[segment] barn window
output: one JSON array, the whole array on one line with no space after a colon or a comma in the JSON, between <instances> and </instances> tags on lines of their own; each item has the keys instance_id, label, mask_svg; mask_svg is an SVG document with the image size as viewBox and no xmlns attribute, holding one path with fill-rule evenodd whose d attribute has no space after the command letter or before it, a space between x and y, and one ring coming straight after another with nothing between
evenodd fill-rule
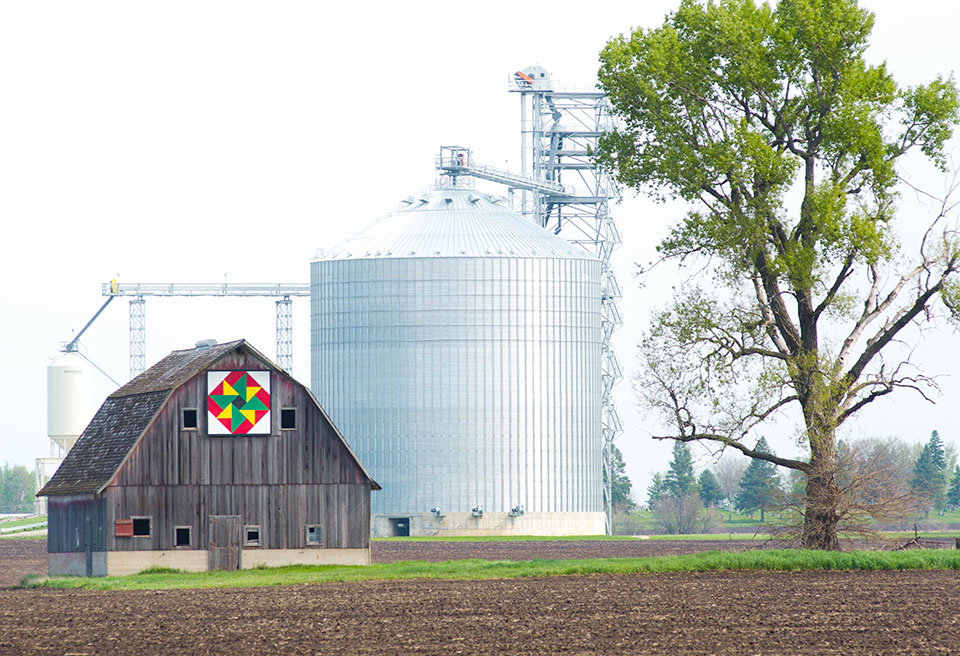
<instances>
[{"instance_id":1,"label":"barn window","mask_svg":"<svg viewBox=\"0 0 960 656\"><path fill-rule=\"evenodd\" d=\"M149 537L151 534L151 519L148 517L132 517L133 525L133 537Z\"/></svg>"},{"instance_id":2,"label":"barn window","mask_svg":"<svg viewBox=\"0 0 960 656\"><path fill-rule=\"evenodd\" d=\"M306 540L308 545L322 545L322 534L320 525L307 525L306 530Z\"/></svg>"},{"instance_id":3,"label":"barn window","mask_svg":"<svg viewBox=\"0 0 960 656\"><path fill-rule=\"evenodd\" d=\"M176 547L183 547L191 545L191 527L187 526L179 526L175 528L175 539L174 543Z\"/></svg>"},{"instance_id":4,"label":"barn window","mask_svg":"<svg viewBox=\"0 0 960 656\"><path fill-rule=\"evenodd\" d=\"M281 429L290 430L297 428L296 421L296 408L281 408Z\"/></svg>"},{"instance_id":5,"label":"barn window","mask_svg":"<svg viewBox=\"0 0 960 656\"><path fill-rule=\"evenodd\" d=\"M198 428L198 410L195 408L184 408L182 415L182 427L186 430L194 430Z\"/></svg>"},{"instance_id":6,"label":"barn window","mask_svg":"<svg viewBox=\"0 0 960 656\"><path fill-rule=\"evenodd\" d=\"M245 539L244 546L260 546L260 526L245 526L244 531Z\"/></svg>"}]
</instances>

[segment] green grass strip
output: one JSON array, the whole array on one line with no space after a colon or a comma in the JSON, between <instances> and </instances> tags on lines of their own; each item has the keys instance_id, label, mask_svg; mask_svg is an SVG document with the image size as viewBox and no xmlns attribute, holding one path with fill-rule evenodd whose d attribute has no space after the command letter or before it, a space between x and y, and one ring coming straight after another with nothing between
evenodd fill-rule
<instances>
[{"instance_id":1,"label":"green grass strip","mask_svg":"<svg viewBox=\"0 0 960 656\"><path fill-rule=\"evenodd\" d=\"M23 526L41 523L46 523L47 519L47 515L35 515L33 516L29 516L21 519L4 521L0 522L0 528L6 529L19 526Z\"/></svg>"},{"instance_id":2,"label":"green grass strip","mask_svg":"<svg viewBox=\"0 0 960 656\"><path fill-rule=\"evenodd\" d=\"M869 551L829 552L802 550L755 550L738 553L712 551L698 554L666 557L511 561L463 560L434 563L411 561L365 566L294 566L234 571L187 573L166 571L119 577L94 578L76 577L28 577L23 584L29 587L77 588L104 590L172 589L269 586L368 580L432 579L473 580L552 576L681 572L738 571L797 571L828 570L854 571L897 570L960 570L960 550L915 550L892 552Z\"/></svg>"},{"instance_id":3,"label":"green grass strip","mask_svg":"<svg viewBox=\"0 0 960 656\"><path fill-rule=\"evenodd\" d=\"M593 535L559 536L517 535L493 536L414 536L373 538L373 542L516 542L585 541L635 541L639 539L646 540L711 540L716 541L760 539L764 541L768 537L762 533L756 535L750 531L746 533L723 533L672 535L668 534L636 536L622 535Z\"/></svg>"},{"instance_id":4,"label":"green grass strip","mask_svg":"<svg viewBox=\"0 0 960 656\"><path fill-rule=\"evenodd\" d=\"M564 536L518 535L479 535L477 536L413 536L372 538L376 542L518 542L567 541L627 541L639 539L633 536L615 535L586 535Z\"/></svg>"}]
</instances>

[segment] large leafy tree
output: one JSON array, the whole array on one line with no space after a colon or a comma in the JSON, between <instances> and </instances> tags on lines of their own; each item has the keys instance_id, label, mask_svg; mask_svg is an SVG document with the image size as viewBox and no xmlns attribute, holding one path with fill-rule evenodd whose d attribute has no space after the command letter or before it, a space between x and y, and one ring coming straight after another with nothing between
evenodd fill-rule
<instances>
[{"instance_id":1,"label":"large leafy tree","mask_svg":"<svg viewBox=\"0 0 960 656\"><path fill-rule=\"evenodd\" d=\"M854 0L779 0L774 8L748 0L683 0L662 26L612 39L602 52L599 78L621 126L602 138L598 158L625 186L687 201L692 208L659 245L661 257L695 265L670 306L656 316L640 347L646 363L638 386L645 401L663 413L672 429L656 438L713 442L806 475L802 541L809 548L838 549L838 528L845 519L836 469L837 429L865 407L902 387L927 392L934 381L900 357L896 345L913 340L913 324L944 314L958 316L960 248L945 199L938 216L931 216L911 262L900 247L894 224L900 162L913 151L944 167L943 148L958 120L958 94L952 79L937 78L925 85L900 89L883 64L870 65L864 57L874 18ZM760 452L748 446L768 420L795 408L806 456L794 459Z\"/></svg>"}]
</instances>

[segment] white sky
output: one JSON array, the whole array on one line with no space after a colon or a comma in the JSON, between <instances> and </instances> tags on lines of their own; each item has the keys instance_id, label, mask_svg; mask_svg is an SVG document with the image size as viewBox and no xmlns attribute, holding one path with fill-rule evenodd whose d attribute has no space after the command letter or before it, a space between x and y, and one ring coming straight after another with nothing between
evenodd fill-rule
<instances>
[{"instance_id":1,"label":"white sky","mask_svg":"<svg viewBox=\"0 0 960 656\"><path fill-rule=\"evenodd\" d=\"M471 145L478 160L519 170L519 99L506 91L509 73L539 63L563 84L593 85L599 51L608 38L637 26L654 27L676 1L336 3L300 2L50 2L0 2L0 213L4 235L0 272L0 322L4 339L0 391L8 427L0 438L0 462L33 466L33 458L49 454L45 408L45 366L103 302L99 286L118 274L122 282L308 282L310 260L316 249L333 245L434 181L433 158L441 145ZM942 0L862 2L878 13L870 58L886 61L902 85L923 82L960 65L959 8ZM174 349L191 347L199 338L246 338L270 356L275 355L274 300L147 299L147 366ZM654 274L641 291L631 273L634 262L647 262L668 224L682 215L683 208L630 197L614 209L625 241L614 257L624 291L624 323L614 342L626 373L636 368L633 348L651 307L663 304L675 280L666 269ZM915 442L937 428L948 442L958 440L955 406L960 398L958 338L938 331L914 359L945 375L941 402L934 407L903 395L872 410L848 430L855 435L898 435ZM671 446L647 438L655 426L635 409L628 380L616 392L626 431L618 440L640 499L653 471L665 469ZM90 359L123 383L128 376L128 303L118 298L82 339ZM294 375L309 383L308 299L297 299L295 305ZM96 406L114 387L96 374ZM918 180L935 191L943 189L942 175ZM902 213L904 220L921 220L924 212L915 208ZM794 447L784 437L773 446L785 454ZM954 139L951 152L960 164L960 140Z\"/></svg>"}]
</instances>

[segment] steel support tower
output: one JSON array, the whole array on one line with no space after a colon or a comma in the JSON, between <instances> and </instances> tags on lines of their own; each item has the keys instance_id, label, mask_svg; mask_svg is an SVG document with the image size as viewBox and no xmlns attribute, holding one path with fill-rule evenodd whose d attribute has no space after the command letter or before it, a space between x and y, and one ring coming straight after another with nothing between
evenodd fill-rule
<instances>
[{"instance_id":1,"label":"steel support tower","mask_svg":"<svg viewBox=\"0 0 960 656\"><path fill-rule=\"evenodd\" d=\"M129 301L129 330L130 378L134 378L145 370L146 338L145 309L145 301L142 295L138 295Z\"/></svg>"},{"instance_id":2,"label":"steel support tower","mask_svg":"<svg viewBox=\"0 0 960 656\"><path fill-rule=\"evenodd\" d=\"M298 296L309 297L309 284L175 283L119 283L112 281L102 285L102 296L112 297L123 296L133 297L130 302L130 378L134 377L145 370L146 341L145 336L145 296L175 297L280 297L276 304L276 348L277 364L287 372L292 374L292 297Z\"/></svg>"}]
</instances>

